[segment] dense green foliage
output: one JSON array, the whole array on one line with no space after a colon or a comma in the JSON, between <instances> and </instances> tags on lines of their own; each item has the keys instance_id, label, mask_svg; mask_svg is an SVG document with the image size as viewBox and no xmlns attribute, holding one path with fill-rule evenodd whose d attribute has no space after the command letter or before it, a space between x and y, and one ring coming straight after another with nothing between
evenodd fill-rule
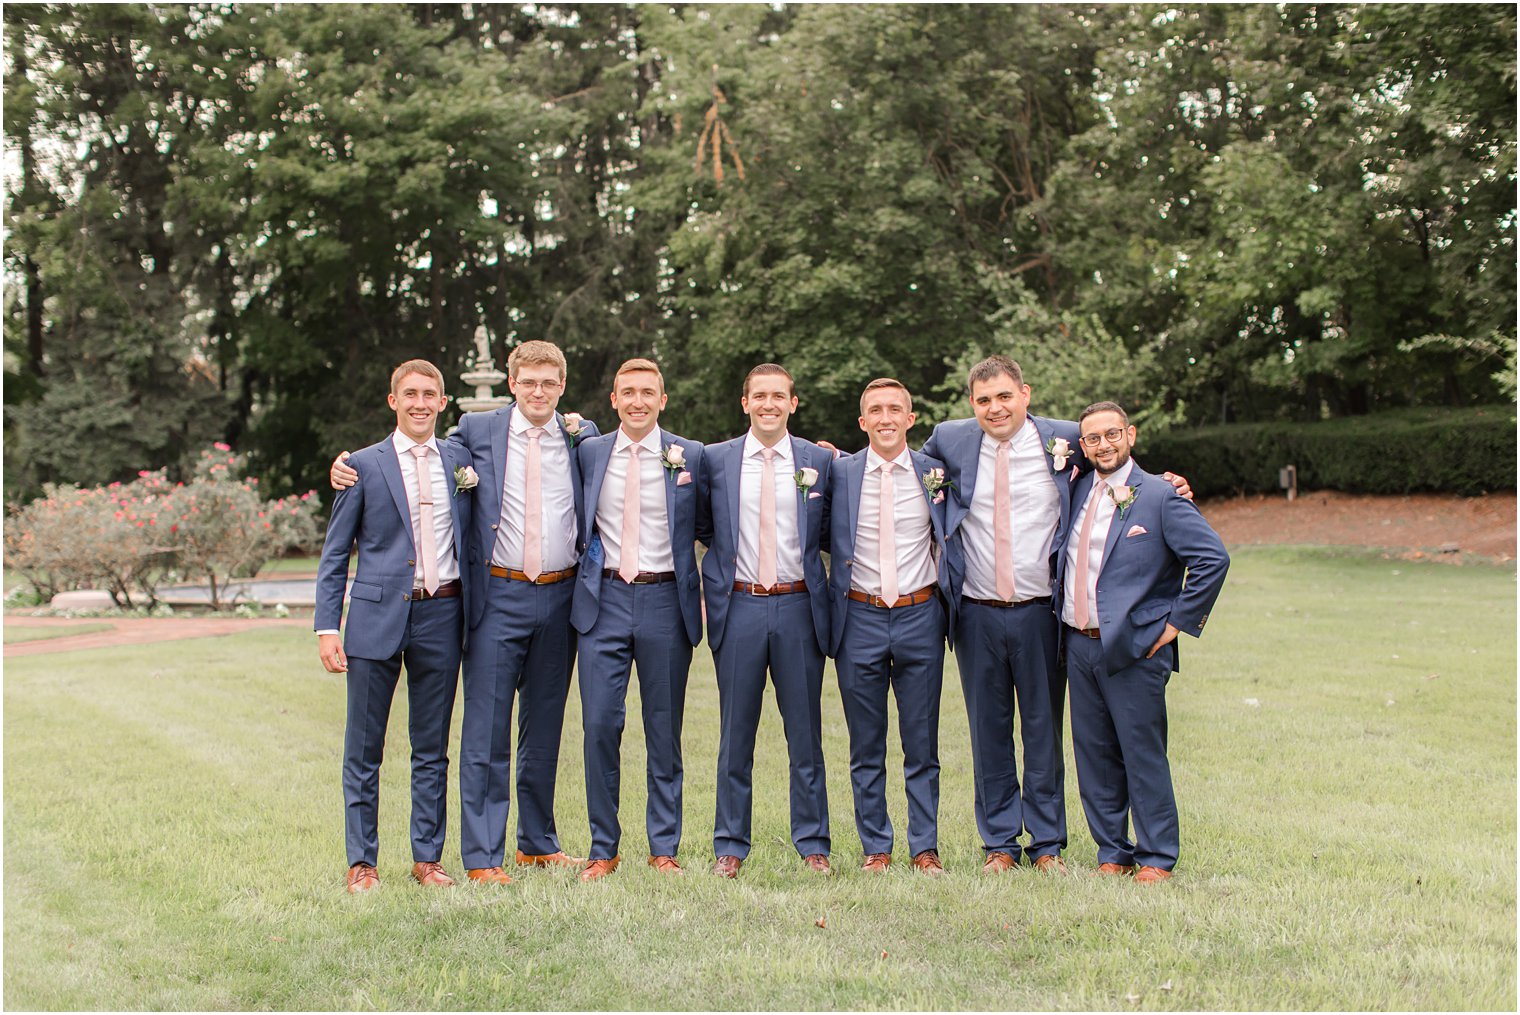
<instances>
[{"instance_id":1,"label":"dense green foliage","mask_svg":"<svg viewBox=\"0 0 1520 1015\"><path fill-rule=\"evenodd\" d=\"M854 446L857 391L879 374L902 377L933 419L962 412L964 362L997 349L1025 362L1040 410L1064 415L1095 397L1122 397L1149 426L1340 417L1411 405L1479 405L1514 396L1515 8L1495 5L1072 6L1064 5L5 5L5 130L17 170L7 178L5 417L7 496L30 497L46 482L100 483L165 466L176 478L209 439L233 443L275 493L318 486L330 453L374 441L388 427L383 381L394 363L417 354L437 360L453 384L485 323L497 354L528 337L560 343L571 362L565 407L607 420L606 389L618 361L650 354L667 368L671 428L708 440L737 430L739 379L758 360L782 361L801 379L799 432Z\"/></svg>"},{"instance_id":2,"label":"dense green foliage","mask_svg":"<svg viewBox=\"0 0 1520 1015\"><path fill-rule=\"evenodd\" d=\"M1185 474L1198 496L1279 491L1279 469L1290 464L1296 468L1298 487L1373 494L1403 494L1429 490L1469 495L1515 489L1517 480L1515 441L1517 418L1513 407L1491 406L1466 409L1411 409L1316 423L1282 422L1219 425L1191 430L1174 430L1140 438L1134 455L1151 472L1173 470Z\"/></svg>"}]
</instances>

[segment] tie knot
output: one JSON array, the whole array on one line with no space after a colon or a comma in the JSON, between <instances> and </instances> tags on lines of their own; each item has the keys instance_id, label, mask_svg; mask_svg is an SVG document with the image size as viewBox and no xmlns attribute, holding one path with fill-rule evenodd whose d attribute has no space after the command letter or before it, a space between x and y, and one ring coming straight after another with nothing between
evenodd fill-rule
<instances>
[{"instance_id":1,"label":"tie knot","mask_svg":"<svg viewBox=\"0 0 1520 1015\"><path fill-rule=\"evenodd\" d=\"M542 427L531 427L526 432L526 436L531 440L536 441L542 438L546 434L546 429Z\"/></svg>"},{"instance_id":2,"label":"tie knot","mask_svg":"<svg viewBox=\"0 0 1520 1015\"><path fill-rule=\"evenodd\" d=\"M640 450L640 446L636 443L631 443L627 449L630 456L636 459Z\"/></svg>"},{"instance_id":3,"label":"tie knot","mask_svg":"<svg viewBox=\"0 0 1520 1015\"><path fill-rule=\"evenodd\" d=\"M888 461L884 461L881 466L881 470L884 475L889 477L895 467L895 463Z\"/></svg>"},{"instance_id":4,"label":"tie knot","mask_svg":"<svg viewBox=\"0 0 1520 1015\"><path fill-rule=\"evenodd\" d=\"M411 453L420 461L428 455L430 450L427 445L417 445L410 449Z\"/></svg>"},{"instance_id":5,"label":"tie knot","mask_svg":"<svg viewBox=\"0 0 1520 1015\"><path fill-rule=\"evenodd\" d=\"M998 443L997 448L1000 453L1007 453L1011 447L1011 440L1003 440Z\"/></svg>"},{"instance_id":6,"label":"tie knot","mask_svg":"<svg viewBox=\"0 0 1520 1015\"><path fill-rule=\"evenodd\" d=\"M764 448L762 451L762 456L768 465L779 455L775 448Z\"/></svg>"}]
</instances>

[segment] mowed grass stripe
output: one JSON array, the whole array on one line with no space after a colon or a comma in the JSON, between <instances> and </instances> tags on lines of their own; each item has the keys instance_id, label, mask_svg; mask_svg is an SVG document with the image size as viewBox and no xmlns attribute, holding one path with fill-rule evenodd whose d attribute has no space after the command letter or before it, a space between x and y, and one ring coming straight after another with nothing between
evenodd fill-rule
<instances>
[{"instance_id":1,"label":"mowed grass stripe","mask_svg":"<svg viewBox=\"0 0 1520 1015\"><path fill-rule=\"evenodd\" d=\"M1249 550L1238 561L1206 639L1188 642L1169 692L1173 768L1182 812L1183 853L1177 880L1157 891L1105 878L979 877L965 715L953 658L948 659L942 713L941 849L951 874L934 882L907 869L899 751L891 734L888 793L900 845L893 868L880 879L859 874L849 787L847 739L832 672L826 675L823 712L837 877L806 875L788 841L785 745L773 702L767 702L756 753L755 850L737 884L708 877L717 711L710 652L697 648L686 711L686 878L663 879L643 865L643 753L635 679L624 746L624 867L610 880L584 887L566 870L528 871L510 888L427 893L408 883L405 692L396 697L382 782L382 891L358 900L341 894L342 679L319 671L311 635L290 631L18 660L6 669L6 1004L11 1007L253 1008L1513 1008L1515 999L1514 631L1463 610L1472 601L1513 618L1514 572L1496 568L1440 568L1354 555ZM567 848L584 851L586 836L577 693L571 688L557 814ZM1069 858L1075 870L1094 863L1068 755ZM446 866L458 876L457 776L451 773Z\"/></svg>"}]
</instances>

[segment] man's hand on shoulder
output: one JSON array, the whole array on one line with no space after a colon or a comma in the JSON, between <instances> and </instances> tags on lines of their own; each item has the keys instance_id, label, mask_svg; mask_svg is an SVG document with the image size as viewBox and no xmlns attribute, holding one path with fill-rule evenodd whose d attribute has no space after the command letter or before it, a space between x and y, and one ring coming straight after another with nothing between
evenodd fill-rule
<instances>
[{"instance_id":1,"label":"man's hand on shoulder","mask_svg":"<svg viewBox=\"0 0 1520 1015\"><path fill-rule=\"evenodd\" d=\"M332 488L340 491L356 484L358 477L357 471L345 464L350 456L348 451L343 451L334 459L330 469L329 477Z\"/></svg>"},{"instance_id":2,"label":"man's hand on shoulder","mask_svg":"<svg viewBox=\"0 0 1520 1015\"><path fill-rule=\"evenodd\" d=\"M1164 472L1162 477L1172 483L1178 495L1184 499L1193 500L1193 493L1185 477L1169 472Z\"/></svg>"}]
</instances>

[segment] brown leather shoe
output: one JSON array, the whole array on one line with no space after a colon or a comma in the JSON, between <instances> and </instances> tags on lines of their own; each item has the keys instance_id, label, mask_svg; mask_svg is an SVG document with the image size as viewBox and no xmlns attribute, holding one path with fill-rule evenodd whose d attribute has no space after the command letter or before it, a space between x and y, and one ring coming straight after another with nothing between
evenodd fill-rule
<instances>
[{"instance_id":1,"label":"brown leather shoe","mask_svg":"<svg viewBox=\"0 0 1520 1015\"><path fill-rule=\"evenodd\" d=\"M660 873L682 875L685 871L673 856L662 855L658 856L650 856L647 863Z\"/></svg>"},{"instance_id":2,"label":"brown leather shoe","mask_svg":"<svg viewBox=\"0 0 1520 1015\"><path fill-rule=\"evenodd\" d=\"M1004 851L990 851L986 857L983 869L983 874L998 874L1006 872L1016 866L1016 861L1012 855Z\"/></svg>"},{"instance_id":3,"label":"brown leather shoe","mask_svg":"<svg viewBox=\"0 0 1520 1015\"><path fill-rule=\"evenodd\" d=\"M811 854L804 857L804 862L808 868L817 873L825 875L832 875L832 869L828 857L823 854Z\"/></svg>"},{"instance_id":4,"label":"brown leather shoe","mask_svg":"<svg viewBox=\"0 0 1520 1015\"><path fill-rule=\"evenodd\" d=\"M1093 876L1128 876L1134 873L1135 868L1133 864L1127 865L1122 865L1110 862L1106 862L1099 865L1097 869L1093 872Z\"/></svg>"},{"instance_id":5,"label":"brown leather shoe","mask_svg":"<svg viewBox=\"0 0 1520 1015\"><path fill-rule=\"evenodd\" d=\"M346 875L346 888L349 893L362 893L377 888L379 884L378 874L375 867L361 862L350 867Z\"/></svg>"},{"instance_id":6,"label":"brown leather shoe","mask_svg":"<svg viewBox=\"0 0 1520 1015\"><path fill-rule=\"evenodd\" d=\"M452 887L454 883L453 879L445 872L438 862L415 862L410 875L422 885L430 887Z\"/></svg>"},{"instance_id":7,"label":"brown leather shoe","mask_svg":"<svg viewBox=\"0 0 1520 1015\"><path fill-rule=\"evenodd\" d=\"M920 872L928 875L937 876L945 873L944 869L936 850L929 848L912 857L912 865Z\"/></svg>"},{"instance_id":8,"label":"brown leather shoe","mask_svg":"<svg viewBox=\"0 0 1520 1015\"><path fill-rule=\"evenodd\" d=\"M1068 871L1064 862L1059 855L1050 854L1037 857L1032 864L1037 871L1048 874L1066 875Z\"/></svg>"},{"instance_id":9,"label":"brown leather shoe","mask_svg":"<svg viewBox=\"0 0 1520 1015\"><path fill-rule=\"evenodd\" d=\"M579 876L580 880L584 882L591 882L602 878L614 872L620 863L620 854L610 859L601 859L591 860Z\"/></svg>"},{"instance_id":10,"label":"brown leather shoe","mask_svg":"<svg viewBox=\"0 0 1520 1015\"><path fill-rule=\"evenodd\" d=\"M1173 875L1171 871L1152 866L1141 866L1134 876L1135 883L1150 883L1159 882L1171 879Z\"/></svg>"},{"instance_id":11,"label":"brown leather shoe","mask_svg":"<svg viewBox=\"0 0 1520 1015\"><path fill-rule=\"evenodd\" d=\"M496 867L467 870L467 877L469 881L478 883L501 884L510 884L512 880L502 867Z\"/></svg>"},{"instance_id":12,"label":"brown leather shoe","mask_svg":"<svg viewBox=\"0 0 1520 1015\"><path fill-rule=\"evenodd\" d=\"M723 855L717 857L711 872L718 876L732 879L737 877L742 865L742 859L732 855Z\"/></svg>"},{"instance_id":13,"label":"brown leather shoe","mask_svg":"<svg viewBox=\"0 0 1520 1015\"><path fill-rule=\"evenodd\" d=\"M572 857L561 851L552 854L540 855L529 855L517 849L515 857L516 864L520 866L557 866L575 868L584 867L587 861L583 858Z\"/></svg>"},{"instance_id":14,"label":"brown leather shoe","mask_svg":"<svg viewBox=\"0 0 1520 1015\"><path fill-rule=\"evenodd\" d=\"M861 870L876 873L885 872L891 861L891 855L887 853L875 853L866 855Z\"/></svg>"}]
</instances>

